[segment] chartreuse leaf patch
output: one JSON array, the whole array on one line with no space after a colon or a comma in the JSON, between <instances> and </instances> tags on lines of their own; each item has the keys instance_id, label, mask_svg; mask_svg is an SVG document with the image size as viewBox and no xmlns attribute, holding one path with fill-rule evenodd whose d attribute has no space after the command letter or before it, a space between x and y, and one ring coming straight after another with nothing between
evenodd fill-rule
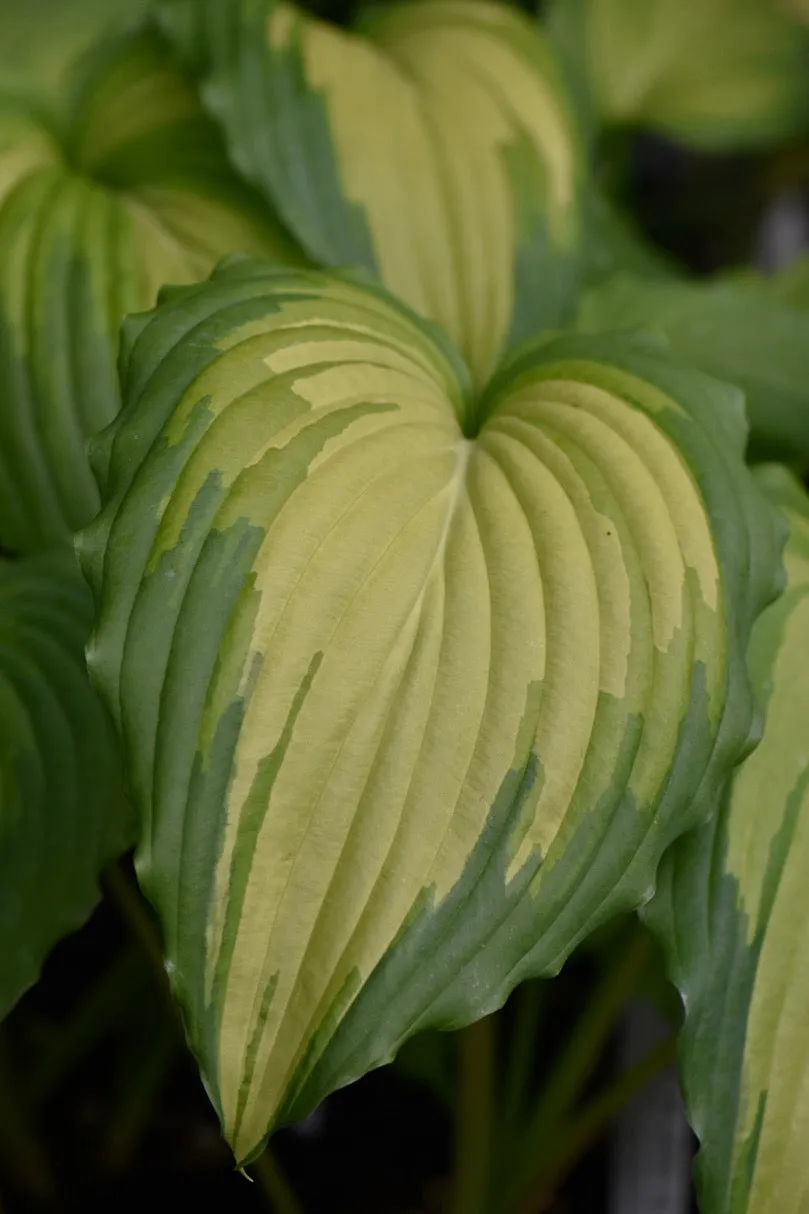
<instances>
[{"instance_id":1,"label":"chartreuse leaf patch","mask_svg":"<svg viewBox=\"0 0 809 1214\"><path fill-rule=\"evenodd\" d=\"M84 451L85 438L112 420L120 404L115 364L120 320L125 313L153 305L158 287L167 282L189 282L205 277L221 254L244 249L289 262L295 260L294 250L262 200L233 176L220 137L201 109L196 95L157 34L145 34L108 43L77 65L56 117L17 97L0 95L0 547L23 552L64 536L89 520L98 508L97 492Z\"/></svg>"},{"instance_id":2,"label":"chartreuse leaf patch","mask_svg":"<svg viewBox=\"0 0 809 1214\"><path fill-rule=\"evenodd\" d=\"M577 942L605 917L648 898L662 850L707 815L732 764L749 745L752 712L743 659L750 621L775 590L779 546L774 518L742 463L746 427L738 395L638 342L575 337L524 346L481 391L443 334L382 291L333 274L276 272L240 258L203 285L171 292L155 313L130 327L123 359L125 408L94 449L104 509L80 540L81 561L98 597L97 625L88 651L92 671L119 723L142 823L139 876L162 918L169 969L208 1085L238 1160L248 1160L274 1126L303 1115L332 1090L390 1058L420 1028L457 1026L496 1008L524 976L554 973Z\"/></svg>"},{"instance_id":3,"label":"chartreuse leaf patch","mask_svg":"<svg viewBox=\"0 0 809 1214\"><path fill-rule=\"evenodd\" d=\"M92 599L70 552L60 552L0 563L0 941L0 1016L4 1016L22 992L36 980L46 954L62 935L80 925L99 901L98 876L101 866L134 843L134 817L123 795L117 743L109 717L88 680L83 651L92 619Z\"/></svg>"},{"instance_id":4,"label":"chartreuse leaf patch","mask_svg":"<svg viewBox=\"0 0 809 1214\"><path fill-rule=\"evenodd\" d=\"M556 62L536 22L507 5L476 0L420 0L370 10L357 31L345 32L282 0L240 0L223 6L218 0L171 0L163 6L166 23L190 57L203 65L204 95L225 128L238 167L266 193L309 253L322 265L361 266L424 316L439 320L461 349L479 383L487 378L504 346L556 323L573 300L579 239L578 193L581 174L581 141Z\"/></svg>"},{"instance_id":5,"label":"chartreuse leaf patch","mask_svg":"<svg viewBox=\"0 0 809 1214\"><path fill-rule=\"evenodd\" d=\"M648 125L687 143L708 149L765 146L791 137L809 125L809 39L789 9L803 0L554 0L554 30L564 49L578 51L572 55L591 101L607 123Z\"/></svg>"},{"instance_id":6,"label":"chartreuse leaf patch","mask_svg":"<svg viewBox=\"0 0 809 1214\"><path fill-rule=\"evenodd\" d=\"M805 660L809 646L809 498L785 471L772 465L761 470L761 482L786 513L791 530L786 549L787 591L762 617L753 632L749 664L767 715L762 743L738 772L713 823L680 843L664 861L659 891L647 914L669 948L672 976L683 995L686 1013L681 1043L681 1070L690 1116L703 1147L697 1164L703 1214L802 1214L809 1206L809 1016L809 920L806 891L809 866L809 671Z\"/></svg>"}]
</instances>

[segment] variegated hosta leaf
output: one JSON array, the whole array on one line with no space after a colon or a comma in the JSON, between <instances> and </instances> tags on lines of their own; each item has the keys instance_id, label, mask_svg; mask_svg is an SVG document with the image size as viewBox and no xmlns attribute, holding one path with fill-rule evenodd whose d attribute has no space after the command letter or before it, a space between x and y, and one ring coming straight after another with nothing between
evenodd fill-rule
<instances>
[{"instance_id":1,"label":"variegated hosta leaf","mask_svg":"<svg viewBox=\"0 0 809 1214\"><path fill-rule=\"evenodd\" d=\"M605 916L647 898L662 849L706 815L732 762L748 744L751 714L743 657L750 619L773 594L777 558L774 519L743 466L744 420L736 392L673 364L648 346L575 337L527 347L478 395L461 359L435 330L384 293L333 275L273 272L243 258L202 286L176 292L130 331L123 363L126 407L94 452L105 507L81 540L82 561L99 600L90 666L120 724L142 822L138 873L162 917L169 965L206 1078L239 1160L251 1155L272 1125L302 1115L331 1090L386 1060L418 1028L464 1023L497 1007L522 977L555 971L575 944Z\"/></svg>"},{"instance_id":2,"label":"variegated hosta leaf","mask_svg":"<svg viewBox=\"0 0 809 1214\"><path fill-rule=\"evenodd\" d=\"M794 284L774 278L768 282L726 279L709 282L654 281L648 276L641 282L637 276L619 275L583 295L576 324L583 332L600 332L639 326L664 336L677 356L706 372L743 388L751 429L750 456L757 459L809 459L809 316L797 305L800 288L797 270Z\"/></svg>"},{"instance_id":3,"label":"variegated hosta leaf","mask_svg":"<svg viewBox=\"0 0 809 1214\"><path fill-rule=\"evenodd\" d=\"M786 14L784 0L554 0L581 35L580 42L596 103L607 121L649 125L697 146L716 147L756 146L788 138L809 125L809 42L803 29Z\"/></svg>"},{"instance_id":4,"label":"variegated hosta leaf","mask_svg":"<svg viewBox=\"0 0 809 1214\"><path fill-rule=\"evenodd\" d=\"M144 35L106 45L81 64L65 104L64 134L58 138L45 119L17 98L0 98L0 546L21 552L62 536L91 519L99 504L84 450L85 438L109 422L120 406L115 365L120 320L125 313L152 305L160 284L200 280L223 253L244 249L291 261L296 256L262 201L232 175L218 135L158 35Z\"/></svg>"},{"instance_id":5,"label":"variegated hosta leaf","mask_svg":"<svg viewBox=\"0 0 809 1214\"><path fill-rule=\"evenodd\" d=\"M342 31L281 0L238 0L225 6L217 0L166 3L166 22L193 57L208 59L207 99L226 128L238 167L276 204L288 225L319 264L362 266L423 315L440 321L462 350L479 382L492 370L504 345L555 324L572 299L578 236L579 137L556 64L536 24L509 6L477 0L419 0L378 9L366 18L361 33Z\"/></svg>"},{"instance_id":6,"label":"variegated hosta leaf","mask_svg":"<svg viewBox=\"0 0 809 1214\"><path fill-rule=\"evenodd\" d=\"M83 651L92 618L92 599L69 551L0 562L0 1018L24 991L37 979L45 955L62 935L80 925L98 901L98 875L102 864L134 844L134 820L123 795L117 743L108 715L88 681Z\"/></svg>"},{"instance_id":7,"label":"variegated hosta leaf","mask_svg":"<svg viewBox=\"0 0 809 1214\"><path fill-rule=\"evenodd\" d=\"M763 741L735 778L715 822L680 843L664 861L658 894L646 913L669 948L673 978L683 994L686 1016L682 1039L682 1076L691 1119L703 1146L697 1169L704 1214L803 1214L809 1206L809 903L807 896L809 856L809 498L781 468L762 469L762 481L787 514L792 532L786 548L787 591L761 618L752 635L751 668L767 712Z\"/></svg>"}]
</instances>

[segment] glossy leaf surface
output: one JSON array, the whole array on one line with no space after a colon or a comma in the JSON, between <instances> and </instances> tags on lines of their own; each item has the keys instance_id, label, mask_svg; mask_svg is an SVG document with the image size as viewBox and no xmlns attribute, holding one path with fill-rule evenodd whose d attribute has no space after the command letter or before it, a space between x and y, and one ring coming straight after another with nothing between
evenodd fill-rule
<instances>
[{"instance_id":1,"label":"glossy leaf surface","mask_svg":"<svg viewBox=\"0 0 809 1214\"><path fill-rule=\"evenodd\" d=\"M146 34L105 45L80 63L65 96L61 130L47 114L16 95L0 95L0 544L11 551L28 551L68 535L92 517L99 503L84 449L85 439L113 419L120 403L115 364L122 315L153 305L159 285L201 279L223 253L244 249L291 262L296 254L262 201L232 175L219 136L158 36Z\"/></svg>"},{"instance_id":2,"label":"glossy leaf surface","mask_svg":"<svg viewBox=\"0 0 809 1214\"><path fill-rule=\"evenodd\" d=\"M787 588L784 596L761 617L753 632L750 663L767 715L763 741L736 776L715 822L677 845L662 867L659 891L647 915L669 949L672 977L683 994L686 1012L681 1048L681 1071L691 1119L702 1145L698 1174L702 1214L802 1214L809 1202L809 1159L806 1148L809 1121L809 931L806 884L809 863L809 505L805 492L781 469L763 469L762 482L786 512L791 530L786 550Z\"/></svg>"},{"instance_id":3,"label":"glossy leaf surface","mask_svg":"<svg viewBox=\"0 0 809 1214\"><path fill-rule=\"evenodd\" d=\"M554 973L577 942L606 917L648 898L662 849L709 813L730 766L748 744L752 713L743 658L750 620L773 593L778 563L774 519L742 464L745 429L739 395L639 343L574 337L526 346L478 393L464 363L440 333L385 293L340 276L276 273L240 258L200 287L170 292L157 312L130 325L123 366L126 408L95 446L104 510L82 537L81 555L99 604L90 668L120 724L142 822L138 875L162 917L169 967L202 1068L238 1159L249 1158L275 1124L304 1115L330 1091L385 1061L421 1027L460 1025L496 1008L524 976Z\"/></svg>"},{"instance_id":4,"label":"glossy leaf surface","mask_svg":"<svg viewBox=\"0 0 809 1214\"><path fill-rule=\"evenodd\" d=\"M347 33L281 0L239 0L232 4L193 1L164 5L166 23L192 59L206 63L204 95L226 129L237 165L277 205L287 224L319 264L362 267L423 315L439 321L459 345L479 382L491 372L503 347L557 323L573 303L579 233L580 138L556 62L537 25L510 6L477 0L434 0L370 9L360 30Z\"/></svg>"}]
</instances>

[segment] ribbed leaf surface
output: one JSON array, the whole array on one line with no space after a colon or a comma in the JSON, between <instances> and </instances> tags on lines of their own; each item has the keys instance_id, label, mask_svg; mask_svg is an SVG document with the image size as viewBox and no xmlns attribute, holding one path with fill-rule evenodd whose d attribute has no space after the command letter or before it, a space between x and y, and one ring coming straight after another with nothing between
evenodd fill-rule
<instances>
[{"instance_id":1,"label":"ribbed leaf surface","mask_svg":"<svg viewBox=\"0 0 809 1214\"><path fill-rule=\"evenodd\" d=\"M527 347L478 395L465 365L440 334L391 298L340 276L275 273L240 259L203 286L170 293L154 315L131 326L124 363L125 411L95 447L105 508L81 541L82 560L100 604L90 666L120 724L143 823L138 872L163 921L170 972L227 1134L240 1161L251 1155L274 1124L301 1116L331 1090L386 1060L417 1028L464 1023L497 1007L522 977L555 972L574 945L602 919L649 896L661 851L682 831L705 819L732 762L748 744L752 712L743 659L750 620L774 591L777 549L772 516L743 467L744 423L738 395L638 343L575 338Z\"/></svg>"},{"instance_id":2,"label":"ribbed leaf surface","mask_svg":"<svg viewBox=\"0 0 809 1214\"><path fill-rule=\"evenodd\" d=\"M358 32L342 31L281 0L239 0L226 6L215 0L164 5L166 22L192 57L207 63L205 96L225 127L239 168L262 188L315 260L328 266L362 266L423 315L439 320L464 352L476 377L484 380L504 346L554 324L571 302L578 242L579 136L557 66L536 24L509 6L477 0L432 0L373 9Z\"/></svg>"},{"instance_id":3,"label":"ribbed leaf surface","mask_svg":"<svg viewBox=\"0 0 809 1214\"><path fill-rule=\"evenodd\" d=\"M98 901L98 875L102 864L134 843L134 819L123 796L117 744L108 714L89 684L83 653L92 618L92 600L70 552L0 563L0 1018L36 979L45 955L62 935L80 925Z\"/></svg>"},{"instance_id":4,"label":"ribbed leaf surface","mask_svg":"<svg viewBox=\"0 0 809 1214\"><path fill-rule=\"evenodd\" d=\"M221 254L241 249L264 253L287 263L297 258L266 206L234 177L217 134L158 36L146 34L107 45L82 62L65 102L64 131L57 137L43 116L17 98L0 99L0 547L23 552L63 537L92 518L99 503L84 451L85 439L112 420L121 404L115 368L120 320L125 313L153 305L158 287L167 282L189 282L205 277Z\"/></svg>"},{"instance_id":5,"label":"ribbed leaf surface","mask_svg":"<svg viewBox=\"0 0 809 1214\"><path fill-rule=\"evenodd\" d=\"M690 1116L702 1144L698 1173L702 1214L802 1214L809 1206L809 925L806 886L809 863L809 596L809 498L782 469L763 469L762 483L786 511L791 529L786 551L787 591L758 621L751 644L751 668L768 714L762 743L736 776L715 822L678 845L664 862L659 892L647 914L669 948L673 978L683 994L686 1009L681 1067Z\"/></svg>"},{"instance_id":6,"label":"ribbed leaf surface","mask_svg":"<svg viewBox=\"0 0 809 1214\"><path fill-rule=\"evenodd\" d=\"M638 280L638 276L619 275L584 295L576 324L585 333L639 327L663 335L677 356L708 373L743 388L751 428L750 457L758 459L809 459L809 317L801 307L800 266L783 278L775 277L764 284L757 279L698 282Z\"/></svg>"}]
</instances>

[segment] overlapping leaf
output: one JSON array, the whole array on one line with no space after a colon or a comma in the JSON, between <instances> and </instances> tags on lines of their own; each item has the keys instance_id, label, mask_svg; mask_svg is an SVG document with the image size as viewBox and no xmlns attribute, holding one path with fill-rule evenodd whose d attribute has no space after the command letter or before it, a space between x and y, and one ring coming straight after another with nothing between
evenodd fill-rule
<instances>
[{"instance_id":1,"label":"overlapping leaf","mask_svg":"<svg viewBox=\"0 0 809 1214\"><path fill-rule=\"evenodd\" d=\"M118 0L25 0L24 4L8 1L0 6L0 87L10 87L51 100L56 98L73 61L101 38L134 26L141 21L151 4L151 0L128 0L124 5Z\"/></svg>"},{"instance_id":2,"label":"overlapping leaf","mask_svg":"<svg viewBox=\"0 0 809 1214\"><path fill-rule=\"evenodd\" d=\"M36 980L46 954L62 935L78 926L98 902L98 874L104 862L120 854L134 843L134 818L123 796L117 744L111 721L88 681L83 651L92 619L92 599L69 551L0 563L0 1016L4 1015L24 990Z\"/></svg>"},{"instance_id":3,"label":"overlapping leaf","mask_svg":"<svg viewBox=\"0 0 809 1214\"><path fill-rule=\"evenodd\" d=\"M730 766L747 745L752 714L743 659L750 620L773 594L778 549L771 515L743 466L744 422L739 395L639 343L575 338L527 347L479 393L463 362L439 333L384 293L341 276L271 273L251 260L237 260L204 285L171 292L155 314L131 326L123 363L126 409L95 447L104 510L81 540L82 561L97 594L98 621L89 652L92 670L118 721L142 818L139 875L162 917L169 967L209 1086L238 1159L248 1158L274 1124L303 1115L329 1091L390 1058L409 1035L429 1025L455 1026L493 1010L526 975L554 972L574 945L606 916L648 897L661 852L678 834L706 817Z\"/></svg>"},{"instance_id":4,"label":"overlapping leaf","mask_svg":"<svg viewBox=\"0 0 809 1214\"><path fill-rule=\"evenodd\" d=\"M110 421L120 405L115 368L119 323L124 314L153 304L158 286L171 281L188 282L204 277L222 254L244 248L290 262L297 257L264 203L233 176L216 132L158 35L144 34L103 46L77 68L58 135L47 118L17 97L0 98L0 545L22 552L64 536L93 516L99 502L84 452L84 439Z\"/></svg>"},{"instance_id":5,"label":"overlapping leaf","mask_svg":"<svg viewBox=\"0 0 809 1214\"><path fill-rule=\"evenodd\" d=\"M806 889L809 848L809 498L781 469L767 468L761 478L788 514L791 532L786 551L788 586L783 598L762 616L753 633L750 663L768 714L762 744L738 773L714 823L678 845L664 862L659 891L649 910L649 920L670 949L672 976L683 993L686 1015L682 1039L682 1074L690 1115L702 1145L698 1171L702 1214L803 1214L809 1205L809 1015L809 918Z\"/></svg>"},{"instance_id":6,"label":"overlapping leaf","mask_svg":"<svg viewBox=\"0 0 809 1214\"><path fill-rule=\"evenodd\" d=\"M553 33L573 61L588 101L608 123L648 125L696 146L710 148L754 147L789 138L809 126L809 40L788 10L790 0L553 0Z\"/></svg>"},{"instance_id":7,"label":"overlapping leaf","mask_svg":"<svg viewBox=\"0 0 809 1214\"><path fill-rule=\"evenodd\" d=\"M434 0L376 8L356 34L340 30L281 0L240 0L224 6L216 0L175 2L164 4L166 23L191 58L203 63L207 99L226 129L239 168L263 189L314 259L325 266L361 266L423 315L439 320L461 348L478 380L486 379L504 345L556 324L571 302L578 240L579 136L555 61L536 24L509 6L476 0Z\"/></svg>"},{"instance_id":8,"label":"overlapping leaf","mask_svg":"<svg viewBox=\"0 0 809 1214\"><path fill-rule=\"evenodd\" d=\"M622 275L584 295L577 324L586 333L638 326L663 335L679 358L744 390L751 427L751 457L809 460L809 315L795 305L801 292L798 269L794 278L762 290L761 283L741 281L706 284L677 281L657 282Z\"/></svg>"}]
</instances>

